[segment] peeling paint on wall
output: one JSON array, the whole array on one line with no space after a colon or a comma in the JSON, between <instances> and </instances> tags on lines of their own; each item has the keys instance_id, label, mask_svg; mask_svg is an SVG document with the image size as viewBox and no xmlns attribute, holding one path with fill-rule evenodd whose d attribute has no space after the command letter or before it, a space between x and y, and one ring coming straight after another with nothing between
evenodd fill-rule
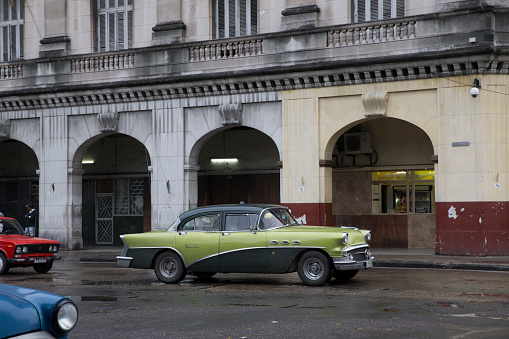
<instances>
[{"instance_id":1,"label":"peeling paint on wall","mask_svg":"<svg viewBox=\"0 0 509 339\"><path fill-rule=\"evenodd\" d=\"M456 213L456 209L452 206L451 206L448 211L448 217L451 218L457 219L458 215Z\"/></svg>"},{"instance_id":2,"label":"peeling paint on wall","mask_svg":"<svg viewBox=\"0 0 509 339\"><path fill-rule=\"evenodd\" d=\"M306 216L304 213L304 215L300 217L296 217L296 219L299 223L304 225L307 224L306 220Z\"/></svg>"}]
</instances>

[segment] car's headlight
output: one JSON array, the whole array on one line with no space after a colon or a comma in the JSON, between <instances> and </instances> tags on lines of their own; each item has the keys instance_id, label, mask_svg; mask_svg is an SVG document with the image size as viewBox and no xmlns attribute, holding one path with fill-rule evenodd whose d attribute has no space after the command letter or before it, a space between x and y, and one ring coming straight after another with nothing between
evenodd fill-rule
<instances>
[{"instance_id":1,"label":"car's headlight","mask_svg":"<svg viewBox=\"0 0 509 339\"><path fill-rule=\"evenodd\" d=\"M348 242L348 234L347 232L343 232L342 237L342 242L345 246Z\"/></svg>"},{"instance_id":2,"label":"car's headlight","mask_svg":"<svg viewBox=\"0 0 509 339\"><path fill-rule=\"evenodd\" d=\"M368 230L367 232L366 230L365 237L366 242L369 242L371 239L371 231Z\"/></svg>"},{"instance_id":3,"label":"car's headlight","mask_svg":"<svg viewBox=\"0 0 509 339\"><path fill-rule=\"evenodd\" d=\"M24 253L24 254L28 253L28 247L26 246L19 246L17 247L16 248L16 253L19 254Z\"/></svg>"},{"instance_id":4,"label":"car's headlight","mask_svg":"<svg viewBox=\"0 0 509 339\"><path fill-rule=\"evenodd\" d=\"M56 331L62 333L66 333L73 329L77 323L78 319L78 310L76 305L72 301L66 300L58 304L55 308L53 312L53 325Z\"/></svg>"}]
</instances>

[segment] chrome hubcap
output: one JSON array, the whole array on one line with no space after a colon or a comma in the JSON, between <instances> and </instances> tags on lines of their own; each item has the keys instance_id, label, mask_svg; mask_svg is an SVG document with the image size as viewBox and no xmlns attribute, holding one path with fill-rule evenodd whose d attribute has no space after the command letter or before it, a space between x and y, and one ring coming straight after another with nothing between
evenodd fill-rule
<instances>
[{"instance_id":1,"label":"chrome hubcap","mask_svg":"<svg viewBox=\"0 0 509 339\"><path fill-rule=\"evenodd\" d=\"M163 275L168 278L173 277L176 273L178 266L176 262L173 258L166 258L161 261L160 266L160 270Z\"/></svg>"},{"instance_id":2,"label":"chrome hubcap","mask_svg":"<svg viewBox=\"0 0 509 339\"><path fill-rule=\"evenodd\" d=\"M305 261L304 266L304 272L306 276L308 279L317 280L322 276L324 271L324 267L321 262L315 258L310 258Z\"/></svg>"}]
</instances>

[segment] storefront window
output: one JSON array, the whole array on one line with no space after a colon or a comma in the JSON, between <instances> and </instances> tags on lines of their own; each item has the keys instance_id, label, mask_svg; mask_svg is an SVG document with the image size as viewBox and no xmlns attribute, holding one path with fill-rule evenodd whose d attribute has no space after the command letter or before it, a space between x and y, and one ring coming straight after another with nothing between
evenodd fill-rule
<instances>
[{"instance_id":1,"label":"storefront window","mask_svg":"<svg viewBox=\"0 0 509 339\"><path fill-rule=\"evenodd\" d=\"M400 170L398 171L372 172L372 211L374 214L381 213L434 213L434 170Z\"/></svg>"}]
</instances>

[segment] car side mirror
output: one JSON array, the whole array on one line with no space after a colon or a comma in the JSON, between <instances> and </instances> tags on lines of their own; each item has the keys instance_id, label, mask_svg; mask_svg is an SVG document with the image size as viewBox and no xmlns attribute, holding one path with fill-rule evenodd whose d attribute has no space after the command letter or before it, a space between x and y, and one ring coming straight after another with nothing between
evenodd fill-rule
<instances>
[{"instance_id":1,"label":"car side mirror","mask_svg":"<svg viewBox=\"0 0 509 339\"><path fill-rule=\"evenodd\" d=\"M256 234L256 230L251 224L249 228L250 232L253 232L251 233Z\"/></svg>"}]
</instances>

